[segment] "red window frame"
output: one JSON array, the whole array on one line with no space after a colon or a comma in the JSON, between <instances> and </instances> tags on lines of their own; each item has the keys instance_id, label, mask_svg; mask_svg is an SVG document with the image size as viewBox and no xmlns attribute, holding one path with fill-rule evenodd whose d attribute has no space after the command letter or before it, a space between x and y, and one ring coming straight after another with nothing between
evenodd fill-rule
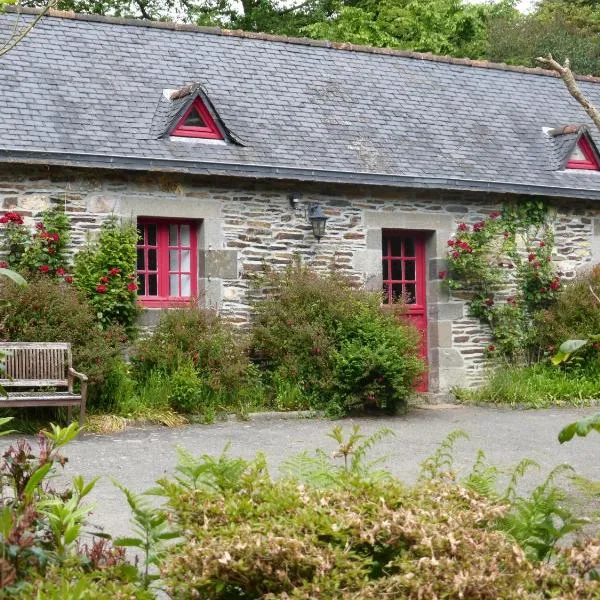
<instances>
[{"instance_id":1,"label":"red window frame","mask_svg":"<svg viewBox=\"0 0 600 600\"><path fill-rule=\"evenodd\" d=\"M139 218L137 224L143 235L137 244L138 256L138 301L141 305L149 307L173 307L187 305L198 293L197 254L197 222L183 219L173 219ZM182 277L187 275L190 279L190 295L181 295ZM181 225L189 225L189 244L182 244L181 235ZM170 244L170 226L177 226L177 244ZM182 251L189 251L189 270L182 268ZM176 277L178 284L178 294L170 294L170 285L171 277ZM155 276L157 295L150 295L150 276ZM149 226L156 226L156 236L154 245L150 243ZM171 269L171 255L173 251L177 257L177 269ZM150 251L155 251L155 268L150 269ZM140 268L139 256L140 250L143 254L143 268ZM144 277L144 291L140 293L142 281L140 277Z\"/></svg>"},{"instance_id":2,"label":"red window frame","mask_svg":"<svg viewBox=\"0 0 600 600\"><path fill-rule=\"evenodd\" d=\"M191 104L172 131L170 135L176 137L185 137L222 140L223 136L215 121L202 101L198 98ZM193 126L186 126L185 123L190 114L194 109L197 110L206 126L205 127Z\"/></svg>"},{"instance_id":3,"label":"red window frame","mask_svg":"<svg viewBox=\"0 0 600 600\"><path fill-rule=\"evenodd\" d=\"M582 136L577 143L577 145L585 157L585 160L570 159L567 163L567 169L571 169L600 170L600 164L599 164L591 144L586 137Z\"/></svg>"}]
</instances>

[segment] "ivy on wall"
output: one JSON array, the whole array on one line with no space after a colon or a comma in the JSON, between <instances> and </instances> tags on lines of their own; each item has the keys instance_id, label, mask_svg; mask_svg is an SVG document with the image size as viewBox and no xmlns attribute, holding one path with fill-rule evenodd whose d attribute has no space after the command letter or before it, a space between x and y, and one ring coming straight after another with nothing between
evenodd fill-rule
<instances>
[{"instance_id":1,"label":"ivy on wall","mask_svg":"<svg viewBox=\"0 0 600 600\"><path fill-rule=\"evenodd\" d=\"M533 318L536 313L552 304L561 286L552 258L554 244L552 218L546 202L542 200L528 200L503 205L502 212L492 212L488 218L474 224L460 223L452 238L448 240L448 286L458 295L466 298L469 304L470 314L490 326L495 341L486 348L489 355L502 357L511 362L535 359Z\"/></svg>"}]
</instances>

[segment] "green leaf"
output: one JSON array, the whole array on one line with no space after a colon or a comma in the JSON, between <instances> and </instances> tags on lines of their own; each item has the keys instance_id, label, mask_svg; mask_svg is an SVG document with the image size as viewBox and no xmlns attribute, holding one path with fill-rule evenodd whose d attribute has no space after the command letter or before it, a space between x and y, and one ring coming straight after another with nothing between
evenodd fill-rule
<instances>
[{"instance_id":1,"label":"green leaf","mask_svg":"<svg viewBox=\"0 0 600 600\"><path fill-rule=\"evenodd\" d=\"M30 500L33 496L36 489L42 481L46 476L52 467L52 463L46 463L37 469L31 476L24 489L23 494L26 499Z\"/></svg>"},{"instance_id":2,"label":"green leaf","mask_svg":"<svg viewBox=\"0 0 600 600\"><path fill-rule=\"evenodd\" d=\"M23 286L27 286L27 281L18 273L10 269L4 268L0 268L0 275L4 276L10 279L18 285Z\"/></svg>"},{"instance_id":3,"label":"green leaf","mask_svg":"<svg viewBox=\"0 0 600 600\"><path fill-rule=\"evenodd\" d=\"M145 546L144 542L140 538L126 537L121 538L117 538L112 542L116 546L129 547L133 547L144 548Z\"/></svg>"}]
</instances>

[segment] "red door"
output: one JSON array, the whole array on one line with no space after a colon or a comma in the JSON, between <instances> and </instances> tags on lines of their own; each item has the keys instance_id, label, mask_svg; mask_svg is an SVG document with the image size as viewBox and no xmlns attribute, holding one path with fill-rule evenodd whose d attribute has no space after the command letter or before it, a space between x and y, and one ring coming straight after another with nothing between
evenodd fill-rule
<instances>
[{"instance_id":1,"label":"red door","mask_svg":"<svg viewBox=\"0 0 600 600\"><path fill-rule=\"evenodd\" d=\"M426 363L427 359L427 320L425 243L423 235L419 233L395 230L384 230L382 234L382 257L384 304L390 304L395 301L403 299L407 306L406 318L421 332L421 341L419 355ZM427 391L427 377L425 374L417 387L417 391Z\"/></svg>"}]
</instances>

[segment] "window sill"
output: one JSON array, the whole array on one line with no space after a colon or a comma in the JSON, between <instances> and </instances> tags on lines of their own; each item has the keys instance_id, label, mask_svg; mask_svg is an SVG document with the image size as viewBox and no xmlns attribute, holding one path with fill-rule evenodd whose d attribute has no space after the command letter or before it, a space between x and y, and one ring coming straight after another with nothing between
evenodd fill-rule
<instances>
[{"instance_id":1,"label":"window sill","mask_svg":"<svg viewBox=\"0 0 600 600\"><path fill-rule=\"evenodd\" d=\"M189 297L187 298L138 298L138 304L143 308L183 308L191 306L195 298Z\"/></svg>"}]
</instances>

